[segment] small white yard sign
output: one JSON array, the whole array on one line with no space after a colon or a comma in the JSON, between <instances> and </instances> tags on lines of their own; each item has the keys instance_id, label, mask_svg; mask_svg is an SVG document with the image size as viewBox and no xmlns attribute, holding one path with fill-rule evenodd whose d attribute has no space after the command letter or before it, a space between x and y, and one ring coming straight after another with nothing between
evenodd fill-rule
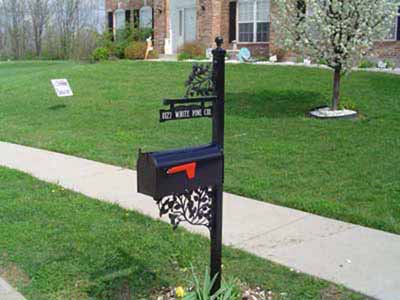
<instances>
[{"instance_id":1,"label":"small white yard sign","mask_svg":"<svg viewBox=\"0 0 400 300\"><path fill-rule=\"evenodd\" d=\"M73 93L71 88L67 80L68 79L53 79L55 80L51 80L51 82L55 90L58 97L66 97L73 96Z\"/></svg>"}]
</instances>

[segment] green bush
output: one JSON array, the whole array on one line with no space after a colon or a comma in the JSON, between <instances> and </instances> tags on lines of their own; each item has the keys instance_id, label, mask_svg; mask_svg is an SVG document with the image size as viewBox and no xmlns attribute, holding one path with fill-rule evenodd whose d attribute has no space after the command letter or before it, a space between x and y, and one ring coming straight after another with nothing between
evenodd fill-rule
<instances>
[{"instance_id":1,"label":"green bush","mask_svg":"<svg viewBox=\"0 0 400 300\"><path fill-rule=\"evenodd\" d=\"M132 41L147 41L145 40L153 35L153 29L149 28L137 29L139 28L131 28L129 33L129 37L128 39Z\"/></svg>"},{"instance_id":2,"label":"green bush","mask_svg":"<svg viewBox=\"0 0 400 300\"><path fill-rule=\"evenodd\" d=\"M263 62L267 62L269 61L269 57L267 56L256 56L255 59L256 61Z\"/></svg>"},{"instance_id":3,"label":"green bush","mask_svg":"<svg viewBox=\"0 0 400 300\"><path fill-rule=\"evenodd\" d=\"M190 54L183 52L181 53L179 53L177 57L178 61L186 60L190 59L194 59L193 58Z\"/></svg>"},{"instance_id":4,"label":"green bush","mask_svg":"<svg viewBox=\"0 0 400 300\"><path fill-rule=\"evenodd\" d=\"M206 47L202 44L198 42L189 42L191 43L186 43L180 48L178 56L178 60L195 59L205 59L206 57L205 53L206 51Z\"/></svg>"},{"instance_id":5,"label":"green bush","mask_svg":"<svg viewBox=\"0 0 400 300\"><path fill-rule=\"evenodd\" d=\"M116 41L114 44L114 56L121 59L126 58L125 55L125 49L129 46L129 42L124 40L120 41Z\"/></svg>"},{"instance_id":6,"label":"green bush","mask_svg":"<svg viewBox=\"0 0 400 300\"><path fill-rule=\"evenodd\" d=\"M359 68L363 69L368 68L373 68L377 65L375 63L369 60L365 59L361 60L361 61L359 65Z\"/></svg>"},{"instance_id":7,"label":"green bush","mask_svg":"<svg viewBox=\"0 0 400 300\"><path fill-rule=\"evenodd\" d=\"M92 59L95 61L99 61L108 60L110 55L110 50L105 47L99 47L95 49L92 54Z\"/></svg>"},{"instance_id":8,"label":"green bush","mask_svg":"<svg viewBox=\"0 0 400 300\"><path fill-rule=\"evenodd\" d=\"M386 66L386 68L391 69L395 69L396 67L396 65L392 60L386 59L382 62L384 62Z\"/></svg>"},{"instance_id":9,"label":"green bush","mask_svg":"<svg viewBox=\"0 0 400 300\"><path fill-rule=\"evenodd\" d=\"M319 65L328 65L328 64L327 60L322 58L322 60L321 58L318 62Z\"/></svg>"},{"instance_id":10,"label":"green bush","mask_svg":"<svg viewBox=\"0 0 400 300\"><path fill-rule=\"evenodd\" d=\"M146 39L152 35L153 31L152 29L145 29L135 28L132 26L128 26L124 29L118 30L117 31L113 39L113 34L109 32L105 32L98 40L98 47L102 47L107 48L109 52L109 56L113 56L121 59L125 58L125 49L130 46L134 42L142 42L146 41Z\"/></svg>"}]
</instances>

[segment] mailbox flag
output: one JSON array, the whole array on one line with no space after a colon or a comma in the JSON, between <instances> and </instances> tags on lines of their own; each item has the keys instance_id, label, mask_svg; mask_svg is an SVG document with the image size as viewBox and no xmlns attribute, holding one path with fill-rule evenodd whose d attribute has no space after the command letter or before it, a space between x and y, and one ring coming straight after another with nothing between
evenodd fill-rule
<instances>
[{"instance_id":1,"label":"mailbox flag","mask_svg":"<svg viewBox=\"0 0 400 300\"><path fill-rule=\"evenodd\" d=\"M187 178L190 179L190 180L195 178L196 172L196 162L192 162L192 163L185 164L173 167L169 169L168 168L167 174L171 175L183 172L186 172Z\"/></svg>"}]
</instances>

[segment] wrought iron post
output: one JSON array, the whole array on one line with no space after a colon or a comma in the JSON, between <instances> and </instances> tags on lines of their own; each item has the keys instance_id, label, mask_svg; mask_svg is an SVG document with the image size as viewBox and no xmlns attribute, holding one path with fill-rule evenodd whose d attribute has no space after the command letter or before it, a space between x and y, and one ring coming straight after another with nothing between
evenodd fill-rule
<instances>
[{"instance_id":1,"label":"wrought iron post","mask_svg":"<svg viewBox=\"0 0 400 300\"><path fill-rule=\"evenodd\" d=\"M164 105L168 105L169 109L160 110L160 122L208 117L212 117L212 143L198 147L144 153L139 150L137 166L138 175L137 180L138 191L143 194L152 196L159 206L160 215L168 215L175 229L182 221L193 225L206 226L210 231L211 248L210 255L210 274L212 278L217 277L210 294L214 294L221 288L222 244L224 162L224 107L225 85L225 61L226 51L222 48L223 40L220 36L215 39L217 46L213 51L212 73L210 66L194 65L189 79L186 83L187 90L184 98L176 99L164 99ZM208 103L213 103L210 107Z\"/></svg>"},{"instance_id":2,"label":"wrought iron post","mask_svg":"<svg viewBox=\"0 0 400 300\"><path fill-rule=\"evenodd\" d=\"M214 107L213 118L213 126L212 139L213 143L219 145L223 150L224 144L224 109L225 87L225 61L226 51L222 47L223 41L222 37L217 37L215 40L217 48L213 50L213 78L217 100ZM215 187L214 194L214 198L212 202L212 217L210 237L211 243L211 278L217 277L211 292L213 295L221 288L222 268L222 233L223 211L223 184Z\"/></svg>"}]
</instances>

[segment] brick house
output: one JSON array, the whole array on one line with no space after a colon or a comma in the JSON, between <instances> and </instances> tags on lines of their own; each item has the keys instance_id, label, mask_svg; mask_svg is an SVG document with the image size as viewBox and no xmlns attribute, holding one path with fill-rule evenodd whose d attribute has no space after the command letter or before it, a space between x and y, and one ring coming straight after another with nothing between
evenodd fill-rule
<instances>
[{"instance_id":1,"label":"brick house","mask_svg":"<svg viewBox=\"0 0 400 300\"><path fill-rule=\"evenodd\" d=\"M212 47L215 36L220 35L224 37L226 48L231 48L233 40L237 42L238 48L244 47L249 48L253 55L261 56L273 54L276 47L274 31L274 15L275 7L270 0L147 0L131 0L128 4L112 0L106 0L106 9L108 13L108 22L110 29L121 28L125 22L135 22L135 24L145 24L147 19L147 26L152 26L154 30L154 40L155 46L160 53L173 54L178 52L184 42L197 41L208 47ZM377 42L373 52L383 58L390 58L400 62L400 7L390 35Z\"/></svg>"}]
</instances>

